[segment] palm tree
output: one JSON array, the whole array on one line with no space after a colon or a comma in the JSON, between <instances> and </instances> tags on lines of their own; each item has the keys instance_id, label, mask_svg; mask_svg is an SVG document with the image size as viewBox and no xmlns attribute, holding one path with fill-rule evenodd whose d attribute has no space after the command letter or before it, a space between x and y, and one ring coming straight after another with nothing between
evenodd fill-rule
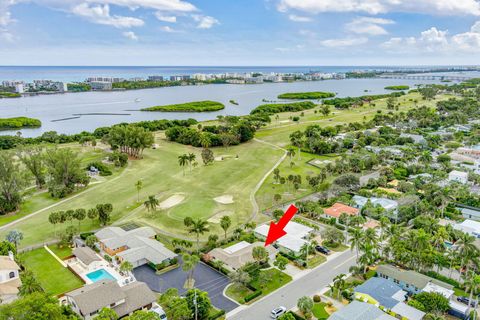
<instances>
[{"instance_id":1,"label":"palm tree","mask_svg":"<svg viewBox=\"0 0 480 320\"><path fill-rule=\"evenodd\" d=\"M21 285L19 289L19 295L23 297L24 296L31 294L35 292L43 292L43 289L39 282L37 281L32 272L26 270L21 273L20 278L21 276Z\"/></svg>"},{"instance_id":2,"label":"palm tree","mask_svg":"<svg viewBox=\"0 0 480 320\"><path fill-rule=\"evenodd\" d=\"M290 145L287 149L287 156L291 157L290 158L291 163L293 163L293 157L295 156L296 152L296 151L295 147L291 146Z\"/></svg>"},{"instance_id":3,"label":"palm tree","mask_svg":"<svg viewBox=\"0 0 480 320\"><path fill-rule=\"evenodd\" d=\"M223 216L220 221L220 225L221 227L224 231L225 239L227 238L227 231L231 225L232 222L230 217L228 216Z\"/></svg>"},{"instance_id":4,"label":"palm tree","mask_svg":"<svg viewBox=\"0 0 480 320\"><path fill-rule=\"evenodd\" d=\"M197 250L199 250L199 236L204 233L209 231L208 222L204 220L200 219L196 219L198 220L191 220L191 225L187 228L190 228L187 230L191 233L196 233Z\"/></svg>"},{"instance_id":5,"label":"palm tree","mask_svg":"<svg viewBox=\"0 0 480 320\"><path fill-rule=\"evenodd\" d=\"M205 149L208 149L211 145L211 140L210 136L204 133L200 135L200 142L201 146Z\"/></svg>"},{"instance_id":6,"label":"palm tree","mask_svg":"<svg viewBox=\"0 0 480 320\"><path fill-rule=\"evenodd\" d=\"M188 156L188 161L190 169L191 172L192 170L192 162L194 162L196 158L196 155L193 153L189 153Z\"/></svg>"},{"instance_id":7,"label":"palm tree","mask_svg":"<svg viewBox=\"0 0 480 320\"><path fill-rule=\"evenodd\" d=\"M461 258L461 267L467 267L468 263L468 261L472 259L474 256L478 254L478 250L474 243L475 243L475 237L471 236L470 235L465 233L461 233L460 237L455 244L457 247L458 254ZM467 269L466 272L468 271Z\"/></svg>"},{"instance_id":8,"label":"palm tree","mask_svg":"<svg viewBox=\"0 0 480 320\"><path fill-rule=\"evenodd\" d=\"M188 273L188 282L185 286L192 288L193 286L193 275L195 267L199 261L199 256L196 255L184 254L182 256L183 265L182 263L182 269L183 271Z\"/></svg>"},{"instance_id":9,"label":"palm tree","mask_svg":"<svg viewBox=\"0 0 480 320\"><path fill-rule=\"evenodd\" d=\"M351 250L355 249L356 251L356 259L358 265L359 253L359 249L361 244L363 240L363 232L362 230L357 228L352 228L354 229L349 229L350 239L349 237L350 244L350 248Z\"/></svg>"},{"instance_id":10,"label":"palm tree","mask_svg":"<svg viewBox=\"0 0 480 320\"><path fill-rule=\"evenodd\" d=\"M188 164L189 160L189 156L187 154L183 154L183 155L178 156L178 161L179 165L183 168L183 174L185 177L185 166Z\"/></svg>"},{"instance_id":11,"label":"palm tree","mask_svg":"<svg viewBox=\"0 0 480 320\"><path fill-rule=\"evenodd\" d=\"M337 299L341 298L340 297L340 294L343 289L345 286L345 280L344 278L346 275L342 273L342 274L337 275L333 280L333 285L334 287L337 291Z\"/></svg>"},{"instance_id":12,"label":"palm tree","mask_svg":"<svg viewBox=\"0 0 480 320\"><path fill-rule=\"evenodd\" d=\"M471 271L466 274L466 280L464 284L465 284L467 290L470 289L469 302L467 314L470 314L471 303L473 300L473 294L478 292L478 291L480 287L480 276L475 273L476 272Z\"/></svg>"},{"instance_id":13,"label":"palm tree","mask_svg":"<svg viewBox=\"0 0 480 320\"><path fill-rule=\"evenodd\" d=\"M6 240L11 243L13 243L15 247L15 251L17 251L20 241L23 240L23 233L19 231L15 230L11 230L6 236Z\"/></svg>"},{"instance_id":14,"label":"palm tree","mask_svg":"<svg viewBox=\"0 0 480 320\"><path fill-rule=\"evenodd\" d=\"M137 202L139 202L139 195L140 191L143 187L143 184L141 180L139 180L135 183L135 187L137 191Z\"/></svg>"},{"instance_id":15,"label":"palm tree","mask_svg":"<svg viewBox=\"0 0 480 320\"><path fill-rule=\"evenodd\" d=\"M54 228L54 236L56 236L56 224L60 222L59 216L58 212L53 212L49 215L48 219L51 224L53 224Z\"/></svg>"},{"instance_id":16,"label":"palm tree","mask_svg":"<svg viewBox=\"0 0 480 320\"><path fill-rule=\"evenodd\" d=\"M120 272L123 274L127 274L133 270L133 266L129 261L125 261L123 262L122 262L119 268Z\"/></svg>"},{"instance_id":17,"label":"palm tree","mask_svg":"<svg viewBox=\"0 0 480 320\"><path fill-rule=\"evenodd\" d=\"M152 195L150 195L148 199L144 202L144 206L146 207L148 212L153 211L155 211L159 203L158 199L154 198L156 197Z\"/></svg>"}]
</instances>

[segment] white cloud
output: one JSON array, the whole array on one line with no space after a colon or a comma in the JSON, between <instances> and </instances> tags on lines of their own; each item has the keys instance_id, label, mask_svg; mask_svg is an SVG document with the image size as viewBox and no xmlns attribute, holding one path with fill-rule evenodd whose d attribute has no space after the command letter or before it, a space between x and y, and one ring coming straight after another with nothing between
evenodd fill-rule
<instances>
[{"instance_id":1,"label":"white cloud","mask_svg":"<svg viewBox=\"0 0 480 320\"><path fill-rule=\"evenodd\" d=\"M127 38L131 40L138 40L138 36L132 31L125 31L127 32L123 32L122 35Z\"/></svg>"},{"instance_id":2,"label":"white cloud","mask_svg":"<svg viewBox=\"0 0 480 320\"><path fill-rule=\"evenodd\" d=\"M112 26L118 28L126 28L142 26L144 25L144 21L140 19L132 17L120 16L116 15L112 16L110 14L110 9L108 4L102 5L90 6L86 3L83 3L72 8L72 13L85 18L90 21L94 23Z\"/></svg>"},{"instance_id":3,"label":"white cloud","mask_svg":"<svg viewBox=\"0 0 480 320\"><path fill-rule=\"evenodd\" d=\"M161 29L159 30L170 33L174 32L176 31L172 28L168 26L163 26L159 28Z\"/></svg>"},{"instance_id":4,"label":"white cloud","mask_svg":"<svg viewBox=\"0 0 480 320\"><path fill-rule=\"evenodd\" d=\"M147 8L154 9L159 11L180 12L192 12L198 9L192 4L186 1L178 0L82 0L91 3L98 3L115 5L119 6L128 7L134 9L142 7L143 8Z\"/></svg>"},{"instance_id":5,"label":"white cloud","mask_svg":"<svg viewBox=\"0 0 480 320\"><path fill-rule=\"evenodd\" d=\"M458 54L464 52L480 52L480 21L477 21L467 32L455 34L450 37L447 30L440 30L435 27L429 29L422 32L419 37L408 37L402 38L398 37L392 38L381 45L386 49L395 52L410 52L414 51L423 52L448 53Z\"/></svg>"},{"instance_id":6,"label":"white cloud","mask_svg":"<svg viewBox=\"0 0 480 320\"><path fill-rule=\"evenodd\" d=\"M380 18L364 17L360 17L353 20L345 26L346 30L350 32L358 34L379 35L384 35L389 33L381 26L388 25L396 23L392 20Z\"/></svg>"},{"instance_id":7,"label":"white cloud","mask_svg":"<svg viewBox=\"0 0 480 320\"><path fill-rule=\"evenodd\" d=\"M324 40L320 42L322 46L333 48L338 47L347 47L360 45L364 44L368 42L368 38L362 37L358 38L348 38L332 39Z\"/></svg>"},{"instance_id":8,"label":"white cloud","mask_svg":"<svg viewBox=\"0 0 480 320\"><path fill-rule=\"evenodd\" d=\"M164 15L160 12L156 12L155 15L157 19L163 22L174 23L178 22L176 16L166 16Z\"/></svg>"},{"instance_id":9,"label":"white cloud","mask_svg":"<svg viewBox=\"0 0 480 320\"><path fill-rule=\"evenodd\" d=\"M299 22L311 22L312 20L311 18L303 16L295 15L296 14L291 14L287 17L292 21Z\"/></svg>"},{"instance_id":10,"label":"white cloud","mask_svg":"<svg viewBox=\"0 0 480 320\"><path fill-rule=\"evenodd\" d=\"M213 27L214 25L219 24L219 21L213 17L209 16L196 15L192 15L192 17L194 20L194 21L198 22L197 28L202 29L209 29Z\"/></svg>"},{"instance_id":11,"label":"white cloud","mask_svg":"<svg viewBox=\"0 0 480 320\"><path fill-rule=\"evenodd\" d=\"M371 14L377 14L391 12L404 12L421 13L441 15L480 15L480 2L476 0L279 0L278 6L278 10L282 12L286 12L291 9L312 13L331 12L365 12Z\"/></svg>"}]
</instances>

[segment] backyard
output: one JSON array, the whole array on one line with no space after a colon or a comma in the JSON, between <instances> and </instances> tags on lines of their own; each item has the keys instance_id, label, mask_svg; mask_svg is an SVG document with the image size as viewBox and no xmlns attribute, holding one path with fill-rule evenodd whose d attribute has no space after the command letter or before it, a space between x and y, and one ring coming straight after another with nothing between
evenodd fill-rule
<instances>
[{"instance_id":1,"label":"backyard","mask_svg":"<svg viewBox=\"0 0 480 320\"><path fill-rule=\"evenodd\" d=\"M25 268L34 273L35 278L39 281L41 285L47 293L54 295L58 295L75 289L83 286L83 282L78 278L67 268L62 266L45 248L41 247L41 248L26 252L22 254L22 258L24 261ZM60 258L70 255L67 249L56 250L52 245L51 249L56 253L60 254Z\"/></svg>"}]
</instances>

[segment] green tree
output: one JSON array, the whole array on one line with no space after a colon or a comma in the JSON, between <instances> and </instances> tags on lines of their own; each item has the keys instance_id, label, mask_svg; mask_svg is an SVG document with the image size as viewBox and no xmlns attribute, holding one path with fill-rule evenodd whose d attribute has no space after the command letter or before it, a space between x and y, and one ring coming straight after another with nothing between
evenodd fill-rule
<instances>
[{"instance_id":1,"label":"green tree","mask_svg":"<svg viewBox=\"0 0 480 320\"><path fill-rule=\"evenodd\" d=\"M211 304L210 299L207 292L202 291L198 289L194 289L187 291L186 298L189 307L194 313L193 319L207 319L209 312L211 308Z\"/></svg>"},{"instance_id":2,"label":"green tree","mask_svg":"<svg viewBox=\"0 0 480 320\"><path fill-rule=\"evenodd\" d=\"M46 170L44 162L44 158L43 149L39 147L35 147L27 149L22 149L18 152L18 156L21 161L30 172L34 176L37 189L41 189L44 187L46 179Z\"/></svg>"},{"instance_id":3,"label":"green tree","mask_svg":"<svg viewBox=\"0 0 480 320\"><path fill-rule=\"evenodd\" d=\"M11 251L15 256L16 252L16 249L14 244L8 241L0 241L0 255L5 256L7 256Z\"/></svg>"},{"instance_id":4,"label":"green tree","mask_svg":"<svg viewBox=\"0 0 480 320\"><path fill-rule=\"evenodd\" d=\"M96 211L98 212L98 216L99 222L101 226L104 226L108 224L111 218L110 216L111 212L112 214L113 208L112 204L106 203L108 204L98 204L96 207Z\"/></svg>"},{"instance_id":5,"label":"green tree","mask_svg":"<svg viewBox=\"0 0 480 320\"><path fill-rule=\"evenodd\" d=\"M156 197L152 195L151 194L145 202L144 201L144 205L149 213L151 211L156 211L156 209L159 204L158 198L157 200Z\"/></svg>"},{"instance_id":6,"label":"green tree","mask_svg":"<svg viewBox=\"0 0 480 320\"><path fill-rule=\"evenodd\" d=\"M78 209L76 209L73 216L78 222L78 227L80 231L81 221L83 221L86 217L86 210L82 208Z\"/></svg>"},{"instance_id":7,"label":"green tree","mask_svg":"<svg viewBox=\"0 0 480 320\"><path fill-rule=\"evenodd\" d=\"M178 156L178 161L179 165L183 168L183 174L185 177L185 167L189 162L189 158L187 154L183 154L183 155Z\"/></svg>"},{"instance_id":8,"label":"green tree","mask_svg":"<svg viewBox=\"0 0 480 320\"><path fill-rule=\"evenodd\" d=\"M133 266L129 261L126 261L122 262L119 268L120 272L124 273L122 274L127 274L133 270Z\"/></svg>"},{"instance_id":9,"label":"green tree","mask_svg":"<svg viewBox=\"0 0 480 320\"><path fill-rule=\"evenodd\" d=\"M296 320L296 318L290 313L288 312L284 314L279 317L278 320Z\"/></svg>"},{"instance_id":10,"label":"green tree","mask_svg":"<svg viewBox=\"0 0 480 320\"><path fill-rule=\"evenodd\" d=\"M442 314L449 310L449 301L446 297L439 293L433 292L421 292L415 296L415 300L419 302L425 307L425 311L428 313L438 314Z\"/></svg>"},{"instance_id":11,"label":"green tree","mask_svg":"<svg viewBox=\"0 0 480 320\"><path fill-rule=\"evenodd\" d=\"M1 319L41 319L64 320L70 319L63 314L64 311L56 298L47 294L38 292L34 292L23 297L11 303L0 306L0 315Z\"/></svg>"},{"instance_id":12,"label":"green tree","mask_svg":"<svg viewBox=\"0 0 480 320\"><path fill-rule=\"evenodd\" d=\"M200 235L203 235L204 233L209 231L208 222L204 220L200 219L193 220L192 218L191 223L188 227L188 229L189 233L193 233L196 235L197 249L198 250L200 250L200 246L199 239Z\"/></svg>"},{"instance_id":13,"label":"green tree","mask_svg":"<svg viewBox=\"0 0 480 320\"><path fill-rule=\"evenodd\" d=\"M268 261L268 252L264 247L260 246L257 246L252 249L252 256L255 261L260 264L264 263Z\"/></svg>"},{"instance_id":14,"label":"green tree","mask_svg":"<svg viewBox=\"0 0 480 320\"><path fill-rule=\"evenodd\" d=\"M88 210L87 215L89 219L91 219L92 222L98 218L98 210L96 208L92 208Z\"/></svg>"},{"instance_id":15,"label":"green tree","mask_svg":"<svg viewBox=\"0 0 480 320\"><path fill-rule=\"evenodd\" d=\"M202 160L205 166L210 164L213 163L214 159L214 155L212 151L209 149L206 148L202 150L201 154Z\"/></svg>"},{"instance_id":16,"label":"green tree","mask_svg":"<svg viewBox=\"0 0 480 320\"><path fill-rule=\"evenodd\" d=\"M110 308L105 307L100 310L100 312L92 319L97 320L117 320L118 318L118 316L114 310Z\"/></svg>"},{"instance_id":17,"label":"green tree","mask_svg":"<svg viewBox=\"0 0 480 320\"><path fill-rule=\"evenodd\" d=\"M247 285L251 282L251 278L249 274L243 269L241 268L237 270L230 275L233 283L245 286Z\"/></svg>"},{"instance_id":18,"label":"green tree","mask_svg":"<svg viewBox=\"0 0 480 320\"><path fill-rule=\"evenodd\" d=\"M23 239L23 233L17 230L11 230L6 236L6 240L11 243L14 244L15 248L15 252L17 252L18 246Z\"/></svg>"},{"instance_id":19,"label":"green tree","mask_svg":"<svg viewBox=\"0 0 480 320\"><path fill-rule=\"evenodd\" d=\"M287 264L288 266L289 260L285 257L284 257L281 255L277 255L277 256L273 264L279 269L283 271L284 269L285 271Z\"/></svg>"},{"instance_id":20,"label":"green tree","mask_svg":"<svg viewBox=\"0 0 480 320\"><path fill-rule=\"evenodd\" d=\"M298 300L297 305L298 308L307 319L310 319L312 315L312 311L314 303L313 302L312 298L305 296L303 296Z\"/></svg>"},{"instance_id":21,"label":"green tree","mask_svg":"<svg viewBox=\"0 0 480 320\"><path fill-rule=\"evenodd\" d=\"M188 284L193 286L193 278L194 270L200 259L198 255L183 254L182 257L182 269L183 271L188 273Z\"/></svg>"},{"instance_id":22,"label":"green tree","mask_svg":"<svg viewBox=\"0 0 480 320\"><path fill-rule=\"evenodd\" d=\"M39 282L37 281L32 272L26 270L20 273L21 282L21 285L19 289L19 295L23 297L32 294L36 292L42 292L44 291Z\"/></svg>"},{"instance_id":23,"label":"green tree","mask_svg":"<svg viewBox=\"0 0 480 320\"><path fill-rule=\"evenodd\" d=\"M138 180L135 184L135 187L137 191L137 202L141 201L139 200L140 192L143 187L143 183L142 180Z\"/></svg>"},{"instance_id":24,"label":"green tree","mask_svg":"<svg viewBox=\"0 0 480 320\"><path fill-rule=\"evenodd\" d=\"M139 158L141 157L144 149L151 147L154 142L154 138L153 133L148 131L142 127L131 124L132 125L127 125L113 126L104 140L109 144L110 144L113 150L120 150L121 153L126 153L132 157Z\"/></svg>"},{"instance_id":25,"label":"green tree","mask_svg":"<svg viewBox=\"0 0 480 320\"><path fill-rule=\"evenodd\" d=\"M60 221L60 217L59 212L52 212L51 214L50 212L48 219L50 224L51 223L53 225L54 229L54 236L56 236L56 226Z\"/></svg>"},{"instance_id":26,"label":"green tree","mask_svg":"<svg viewBox=\"0 0 480 320\"><path fill-rule=\"evenodd\" d=\"M95 235L92 235L88 236L85 240L85 244L89 247L93 249L95 248L95 245L98 241L97 237Z\"/></svg>"},{"instance_id":27,"label":"green tree","mask_svg":"<svg viewBox=\"0 0 480 320\"><path fill-rule=\"evenodd\" d=\"M228 216L223 216L220 221L220 225L224 232L225 240L227 237L227 232L230 227L232 223L231 218Z\"/></svg>"},{"instance_id":28,"label":"green tree","mask_svg":"<svg viewBox=\"0 0 480 320\"><path fill-rule=\"evenodd\" d=\"M329 115L331 111L329 105L322 105L320 108L320 113L322 113L322 115L326 117L327 116Z\"/></svg>"},{"instance_id":29,"label":"green tree","mask_svg":"<svg viewBox=\"0 0 480 320\"><path fill-rule=\"evenodd\" d=\"M136 311L131 315L123 319L128 320L160 320L160 318L158 314L152 311L149 311L140 310Z\"/></svg>"},{"instance_id":30,"label":"green tree","mask_svg":"<svg viewBox=\"0 0 480 320\"><path fill-rule=\"evenodd\" d=\"M17 161L14 160L12 154L7 152L0 153L0 215L3 215L18 209L22 200L21 192L26 185L26 178Z\"/></svg>"}]
</instances>

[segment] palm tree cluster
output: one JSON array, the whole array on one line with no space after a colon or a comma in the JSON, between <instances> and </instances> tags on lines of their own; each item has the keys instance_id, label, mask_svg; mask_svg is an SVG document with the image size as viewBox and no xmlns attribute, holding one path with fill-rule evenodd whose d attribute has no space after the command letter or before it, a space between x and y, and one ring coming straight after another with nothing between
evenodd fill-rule
<instances>
[{"instance_id":1,"label":"palm tree cluster","mask_svg":"<svg viewBox=\"0 0 480 320\"><path fill-rule=\"evenodd\" d=\"M132 157L137 158L141 157L144 149L151 147L154 142L154 137L152 133L148 131L141 127L134 125L120 125L118 126L113 126L103 140L109 144L114 149L119 149L121 153L125 153Z\"/></svg>"},{"instance_id":2,"label":"palm tree cluster","mask_svg":"<svg viewBox=\"0 0 480 320\"><path fill-rule=\"evenodd\" d=\"M190 154L183 154L179 156L178 157L178 161L179 165L183 168L183 174L185 177L185 167L188 165L190 169L190 173L192 170L192 164L194 167L198 165L198 163L194 160L196 159L196 155L192 153L188 153Z\"/></svg>"}]
</instances>

